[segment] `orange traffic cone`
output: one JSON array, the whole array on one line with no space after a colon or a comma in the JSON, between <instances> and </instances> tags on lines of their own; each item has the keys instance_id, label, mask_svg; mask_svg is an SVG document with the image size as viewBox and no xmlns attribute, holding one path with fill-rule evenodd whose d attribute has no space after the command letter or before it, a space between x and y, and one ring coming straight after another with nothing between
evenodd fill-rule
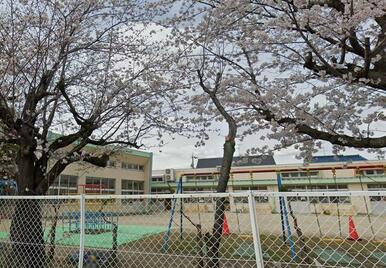
<instances>
[{"instance_id":1,"label":"orange traffic cone","mask_svg":"<svg viewBox=\"0 0 386 268\"><path fill-rule=\"evenodd\" d=\"M222 234L225 235L230 235L230 232L226 216L224 213L224 218L223 225Z\"/></svg>"},{"instance_id":2,"label":"orange traffic cone","mask_svg":"<svg viewBox=\"0 0 386 268\"><path fill-rule=\"evenodd\" d=\"M351 215L350 217L349 215L349 238L347 239L355 241L360 240L358 233L355 226L354 222Z\"/></svg>"}]
</instances>

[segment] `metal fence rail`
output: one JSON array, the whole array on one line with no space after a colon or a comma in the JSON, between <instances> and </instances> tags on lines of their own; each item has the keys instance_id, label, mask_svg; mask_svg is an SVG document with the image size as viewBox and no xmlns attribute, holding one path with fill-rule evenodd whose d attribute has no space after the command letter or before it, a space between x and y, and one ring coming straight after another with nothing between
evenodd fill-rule
<instances>
[{"instance_id":1,"label":"metal fence rail","mask_svg":"<svg viewBox=\"0 0 386 268\"><path fill-rule=\"evenodd\" d=\"M166 195L93 196L89 195L71 196L0 196L0 267L215 267L386 267L386 191L354 192L251 192L217 194L213 193ZM221 225L215 225L215 212L220 207L224 209L224 216L219 216Z\"/></svg>"}]
</instances>

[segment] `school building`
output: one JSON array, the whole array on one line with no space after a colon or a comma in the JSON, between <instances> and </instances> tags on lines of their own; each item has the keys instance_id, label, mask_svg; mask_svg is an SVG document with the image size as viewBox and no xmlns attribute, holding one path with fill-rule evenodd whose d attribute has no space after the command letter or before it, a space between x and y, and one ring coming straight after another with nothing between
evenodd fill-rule
<instances>
[{"instance_id":1,"label":"school building","mask_svg":"<svg viewBox=\"0 0 386 268\"><path fill-rule=\"evenodd\" d=\"M315 156L308 165L296 164L277 164L272 156L260 156L235 157L232 167L227 192L237 192L251 190L264 192L271 191L278 192L278 176L280 176L282 187L281 191L294 191L298 192L311 191L323 192L328 191L386 191L386 178L385 174L386 160L369 160L359 155L325 156ZM153 171L151 186L151 193L171 193L175 191L177 183L181 178L184 193L207 192L215 192L222 158L207 158L198 160L195 168L181 169L169 169ZM338 213L350 215L361 213L366 213L370 209L372 213L386 215L386 197L382 196L366 197L332 197L290 197L293 210L299 213L317 213L334 214ZM279 210L278 198L262 197L257 199L257 208L260 213L273 213ZM248 203L246 199L229 199L228 210L233 211L247 211ZM199 210L213 211L213 203L206 200L200 200ZM191 209L198 208L195 204Z\"/></svg>"},{"instance_id":2,"label":"school building","mask_svg":"<svg viewBox=\"0 0 386 268\"><path fill-rule=\"evenodd\" d=\"M47 194L52 195L90 194L104 194L131 195L146 194L150 193L150 185L152 169L152 153L130 149L121 149L111 155L106 168L97 167L85 162L77 162L69 165L54 182L49 189Z\"/></svg>"}]
</instances>

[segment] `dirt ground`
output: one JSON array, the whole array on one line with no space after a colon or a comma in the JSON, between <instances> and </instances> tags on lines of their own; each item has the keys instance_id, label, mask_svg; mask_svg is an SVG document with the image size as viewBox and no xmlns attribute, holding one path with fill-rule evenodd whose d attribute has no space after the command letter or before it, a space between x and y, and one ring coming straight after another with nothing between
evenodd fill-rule
<instances>
[{"instance_id":1,"label":"dirt ground","mask_svg":"<svg viewBox=\"0 0 386 268\"><path fill-rule=\"evenodd\" d=\"M350 235L348 226L349 220L349 216L324 215L302 214L294 215L304 235L309 236L333 238L339 237L346 238ZM353 217L355 226L361 238L369 240L386 240L386 216L372 216L358 215ZM168 226L170 218L170 213L166 212L153 215L139 215L123 216L119 217L119 224ZM282 227L280 214L266 214L262 215L257 215L257 220L259 233L263 235L275 235L280 236L282 232ZM227 212L226 216L231 233L244 234L251 234L250 215L246 213L241 213ZM213 225L213 213L185 213L192 222L201 224L203 230L210 231ZM182 220L184 230L194 230L195 228L184 216ZM172 228L179 228L180 222L180 216L177 211L173 218ZM289 214L288 219L293 231L293 220Z\"/></svg>"},{"instance_id":2,"label":"dirt ground","mask_svg":"<svg viewBox=\"0 0 386 268\"><path fill-rule=\"evenodd\" d=\"M119 246L115 260L115 267L136 267L141 268L154 267L158 268L185 267L200 268L207 261L200 250L197 241L197 231L191 222L202 225L202 233L211 232L213 224L213 213L185 212L186 216L181 217L180 211L176 210L171 223L172 230L167 242L169 247L164 251L165 241L165 234L152 235L124 245ZM310 250L307 254L315 256L314 248L330 248L349 253L362 263L362 265L349 265L345 267L386 267L379 263L375 264L374 259L367 258L375 251L386 252L386 216L375 216L359 215L353 216L356 229L362 239L361 241L350 241L346 239L349 235L349 216L302 214L295 215L299 227ZM290 264L291 258L289 243L282 240L282 227L280 214L258 214L257 219L259 235L265 257L265 267L319 267L312 264L302 264L300 260L295 264ZM221 267L257 267L254 258L249 251L241 254L242 256L236 254L241 245L253 245L250 215L246 213L225 212L231 235L223 238L223 245L221 251ZM129 215L119 214L118 219L119 225L130 225L157 226L167 228L170 222L170 211L159 211L153 214L135 214ZM76 265L68 262L69 255L75 253L78 249L59 246L56 249L55 260L51 267L76 267ZM295 243L296 252L300 253L299 236L294 227L294 219L288 214L288 221L291 227L292 238ZM0 220L0 233L9 234L10 219L4 218ZM99 266L89 263L83 267L108 267L105 265ZM6 260L5 249L1 255L3 264ZM50 226L51 219L46 217L45 226ZM339 267L325 263L321 267ZM66 220L59 220L59 226L65 224ZM180 237L180 230L183 230L183 238ZM118 235L126 235L122 232ZM0 238L6 240L6 236Z\"/></svg>"}]
</instances>

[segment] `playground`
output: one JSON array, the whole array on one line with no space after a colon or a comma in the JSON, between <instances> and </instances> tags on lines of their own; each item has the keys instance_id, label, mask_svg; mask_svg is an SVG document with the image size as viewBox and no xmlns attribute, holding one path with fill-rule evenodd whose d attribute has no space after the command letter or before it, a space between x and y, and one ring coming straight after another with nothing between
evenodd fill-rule
<instances>
[{"instance_id":1,"label":"playground","mask_svg":"<svg viewBox=\"0 0 386 268\"><path fill-rule=\"evenodd\" d=\"M115 267L170 267L171 262L175 267L202 267L209 259L209 247L208 238L213 231L214 219L213 211L192 210L195 205L198 209L204 202L209 202L209 195L202 194L203 200L197 197L181 198L156 198L131 201L129 197L109 198L105 199L94 196L85 199L85 210L80 214L80 200L44 201L42 208L44 212L43 223L44 233L47 249L54 247L56 261L63 267L76 267L77 260L84 226L84 258L97 263L103 259L114 257L116 263ZM283 196L281 203L282 211L273 211L263 214L255 213L259 239L254 239L251 210L235 211L226 210L220 249L221 263L222 267L256 267L256 241L260 242L265 267L274 267L278 264L284 264L288 267L314 267L386 267L386 215L357 214L353 215L339 214L321 214L293 212L289 199ZM9 247L11 214L6 212L0 222L0 244L5 248ZM3 211L11 211L12 203L5 202ZM249 196L244 195L226 197L224 203L231 198L244 198ZM248 203L235 203L241 206L248 206ZM2 258L8 256L3 253Z\"/></svg>"},{"instance_id":2,"label":"playground","mask_svg":"<svg viewBox=\"0 0 386 268\"><path fill-rule=\"evenodd\" d=\"M164 227L152 226L130 225L118 225L118 229L117 242L118 246L120 246L128 243L146 238L146 237L158 234L164 232L166 228ZM85 247L93 248L110 249L113 242L113 239L111 231L109 232L90 233L85 235ZM80 239L80 234L76 233L70 232L70 228L61 226L56 227L56 244L70 246L78 246ZM47 241L49 232L49 227L45 231L45 237Z\"/></svg>"},{"instance_id":3,"label":"playground","mask_svg":"<svg viewBox=\"0 0 386 268\"><path fill-rule=\"evenodd\" d=\"M378 217L372 220L374 236L367 220L367 215L347 216L341 216L341 222L344 226L341 231L336 215L319 215L319 225L313 215L298 215L298 223L302 230L302 237L297 233L291 220L288 230L292 231L291 236L286 232L287 237L283 239L280 213L269 215L259 215L257 220L259 228L263 257L266 263L282 263L303 264L312 261L324 266L363 267L386 267L386 217ZM205 260L208 249L198 240L197 227L191 223L198 223L203 227L202 232L208 232L213 224L213 213L189 214L181 218L180 208L172 206L172 210L154 214L119 216L110 212L105 214L102 218L108 217L112 223L116 218L117 227L117 250L118 256L127 262L140 263L139 256L148 257L147 261L150 267L163 267L165 261L184 264L188 263L187 267L197 267L197 263L201 260ZM225 265L236 265L236 267L255 267L255 254L248 213L237 213L226 212L227 232L223 234L220 251L222 258L221 262ZM113 242L112 226L106 225L100 218L99 222L94 218L99 215L94 213L86 215L86 223L85 248L105 251L111 249ZM61 227L57 228L56 240L58 245L71 245L76 246L79 242L79 235L73 227L77 225L73 223L66 228ZM358 234L358 239L350 240L350 221L356 222L355 230ZM104 229L104 231L91 231L91 229ZM304 254L304 244L308 251Z\"/></svg>"},{"instance_id":4,"label":"playground","mask_svg":"<svg viewBox=\"0 0 386 268\"><path fill-rule=\"evenodd\" d=\"M168 242L170 246L165 253L164 248L164 237L166 228L162 227L140 226L131 226L119 225L117 256L127 265L139 265L136 267L167 267L171 263L185 265L184 267L196 267L199 260L200 249L195 232L184 232L181 240L179 230L174 230L170 235ZM306 242L312 250L308 255L322 264L342 267L386 267L386 244L379 241L371 242L365 240L357 241L351 241L344 239L320 239L313 237L306 237ZM222 237L221 258L222 264L234 267L255 267L255 258L252 235L232 233ZM261 235L263 254L264 260L269 263L288 263L299 264L304 262L300 256L292 260L290 246L274 235ZM111 231L101 234L87 234L85 241L85 248L87 252L91 250L96 254L106 252L111 248L112 240ZM58 226L57 233L57 250L61 250L62 246L79 246L79 234L66 235L68 230L62 231ZM0 233L1 239L5 238L4 233ZM300 252L300 248L296 245L296 251ZM46 239L48 231L46 229Z\"/></svg>"},{"instance_id":5,"label":"playground","mask_svg":"<svg viewBox=\"0 0 386 268\"><path fill-rule=\"evenodd\" d=\"M144 236L162 233L167 231L167 226L169 217L169 213L158 213L153 215L119 216L118 233L124 236L131 236L135 239ZM385 216L374 218L373 223L375 230L375 237L372 236L371 228L367 225L367 215L356 215L354 219L356 227L361 238L368 240L386 241L386 231L385 226L386 220ZM339 227L336 219L328 215L320 215L320 226L324 239L344 239L348 237L349 233L348 226L349 216L342 216L342 222L344 225L342 228L342 237L339 233ZM280 214L272 214L270 215L259 215L257 219L260 233L264 235L274 235L280 238L281 234ZM251 233L251 228L249 220L249 214L245 213L239 213L239 214L227 212L226 214L230 230L232 234L242 235ZM320 236L317 223L314 216L310 215L301 215L298 220L303 232L307 236ZM68 239L72 237L78 237L76 240L79 242L79 233L71 232L68 225L63 226L60 222L56 228L57 240L59 242L59 237ZM203 230L210 231L213 213L201 213L200 217ZM8 238L10 221L2 219L1 224L0 239ZM111 231L96 234L86 233L86 238L102 238L111 236ZM195 230L188 221L183 221L183 232L194 232ZM199 216L197 215L189 215L192 221L199 222ZM50 228L48 223L45 228L47 235ZM179 229L179 225L173 225L173 231Z\"/></svg>"}]
</instances>

